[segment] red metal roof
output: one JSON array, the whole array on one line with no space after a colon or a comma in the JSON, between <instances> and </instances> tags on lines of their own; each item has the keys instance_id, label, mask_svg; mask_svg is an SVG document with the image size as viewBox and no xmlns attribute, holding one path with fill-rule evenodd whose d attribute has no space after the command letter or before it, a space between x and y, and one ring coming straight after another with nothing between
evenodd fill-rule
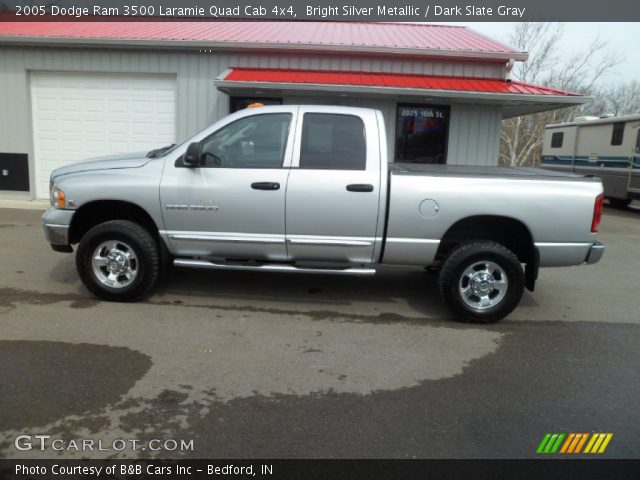
<instances>
[{"instance_id":1,"label":"red metal roof","mask_svg":"<svg viewBox=\"0 0 640 480\"><path fill-rule=\"evenodd\" d=\"M0 38L72 39L89 41L112 40L126 40L133 44L143 41L183 41L200 42L204 45L214 43L240 47L244 44L301 46L357 48L370 49L445 51L463 53L487 54L524 59L526 55L463 26L398 23L359 23L355 22L301 21L282 22L272 21L252 21L179 22L169 21L143 22L134 21L78 22L30 22L0 22Z\"/></svg>"},{"instance_id":2,"label":"red metal roof","mask_svg":"<svg viewBox=\"0 0 640 480\"><path fill-rule=\"evenodd\" d=\"M433 76L409 74L381 73L337 71L265 69L234 68L220 81L244 83L252 82L265 83L340 85L417 89L493 93L498 94L572 96L582 96L577 93L560 90L514 81L509 82L498 79L484 79L464 77L442 76Z\"/></svg>"}]
</instances>

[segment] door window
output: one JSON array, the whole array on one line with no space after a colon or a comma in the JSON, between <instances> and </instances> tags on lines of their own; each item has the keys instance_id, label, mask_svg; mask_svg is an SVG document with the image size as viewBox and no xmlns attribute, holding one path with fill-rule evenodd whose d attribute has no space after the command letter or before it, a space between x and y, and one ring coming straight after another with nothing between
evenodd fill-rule
<instances>
[{"instance_id":1,"label":"door window","mask_svg":"<svg viewBox=\"0 0 640 480\"><path fill-rule=\"evenodd\" d=\"M202 159L204 167L215 168L282 168L292 114L288 113L275 113L273 114L260 114L240 119L220 129L205 139L202 143Z\"/></svg>"},{"instance_id":2,"label":"door window","mask_svg":"<svg viewBox=\"0 0 640 480\"><path fill-rule=\"evenodd\" d=\"M299 167L305 169L361 170L366 170L366 149L364 127L363 120L356 116L341 114L305 113L304 118Z\"/></svg>"},{"instance_id":3,"label":"door window","mask_svg":"<svg viewBox=\"0 0 640 480\"><path fill-rule=\"evenodd\" d=\"M622 145L623 141L625 124L624 122L617 122L613 124L612 130L611 145L615 146Z\"/></svg>"}]
</instances>

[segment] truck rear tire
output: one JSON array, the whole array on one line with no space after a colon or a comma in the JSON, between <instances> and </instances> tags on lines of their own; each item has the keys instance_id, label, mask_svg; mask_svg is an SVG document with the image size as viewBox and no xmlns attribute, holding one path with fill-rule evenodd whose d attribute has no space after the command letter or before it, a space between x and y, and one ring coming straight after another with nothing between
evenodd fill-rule
<instances>
[{"instance_id":1,"label":"truck rear tire","mask_svg":"<svg viewBox=\"0 0 640 480\"><path fill-rule=\"evenodd\" d=\"M475 241L461 244L451 251L444 262L440 272L439 283L442 298L461 320L467 322L484 324L497 322L513 311L520 301L524 288L524 275L522 267L516 255L504 246L492 241Z\"/></svg>"},{"instance_id":2,"label":"truck rear tire","mask_svg":"<svg viewBox=\"0 0 640 480\"><path fill-rule=\"evenodd\" d=\"M88 231L81 240L76 255L76 264L80 277L87 288L99 298L110 301L131 302L143 298L153 287L157 281L160 271L160 252L156 241L148 231L137 223L121 220L116 220L99 224Z\"/></svg>"}]
</instances>

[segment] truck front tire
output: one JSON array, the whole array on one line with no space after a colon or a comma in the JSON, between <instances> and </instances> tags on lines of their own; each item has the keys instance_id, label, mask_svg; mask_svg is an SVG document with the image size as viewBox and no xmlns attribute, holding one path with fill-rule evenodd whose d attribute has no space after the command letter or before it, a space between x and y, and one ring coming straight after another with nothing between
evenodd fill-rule
<instances>
[{"instance_id":1,"label":"truck front tire","mask_svg":"<svg viewBox=\"0 0 640 480\"><path fill-rule=\"evenodd\" d=\"M444 300L462 321L485 324L497 322L507 316L519 304L524 288L524 275L522 267L516 255L502 245L491 241L477 241L461 244L451 251L444 262L440 272L439 283L441 294Z\"/></svg>"},{"instance_id":2,"label":"truck front tire","mask_svg":"<svg viewBox=\"0 0 640 480\"><path fill-rule=\"evenodd\" d=\"M157 242L147 230L138 224L130 221L114 220L97 225L88 231L81 240L76 255L76 264L80 277L87 288L96 296L105 300L127 302L139 300L149 293L157 281L160 271L160 254Z\"/></svg>"}]
</instances>

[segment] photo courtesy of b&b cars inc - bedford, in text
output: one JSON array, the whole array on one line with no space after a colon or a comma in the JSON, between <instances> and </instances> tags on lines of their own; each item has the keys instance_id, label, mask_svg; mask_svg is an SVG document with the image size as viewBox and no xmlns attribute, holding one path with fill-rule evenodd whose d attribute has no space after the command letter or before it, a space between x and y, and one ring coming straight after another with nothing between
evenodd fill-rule
<instances>
[{"instance_id":1,"label":"photo courtesy of b&b cars inc - bedford, in text","mask_svg":"<svg viewBox=\"0 0 640 480\"><path fill-rule=\"evenodd\" d=\"M640 8L623 0L487 0L468 2L288 0L225 1L167 0L0 0L0 479L194 479L389 480L458 479L631 479L640 477L640 321L637 289L640 267Z\"/></svg>"}]
</instances>

